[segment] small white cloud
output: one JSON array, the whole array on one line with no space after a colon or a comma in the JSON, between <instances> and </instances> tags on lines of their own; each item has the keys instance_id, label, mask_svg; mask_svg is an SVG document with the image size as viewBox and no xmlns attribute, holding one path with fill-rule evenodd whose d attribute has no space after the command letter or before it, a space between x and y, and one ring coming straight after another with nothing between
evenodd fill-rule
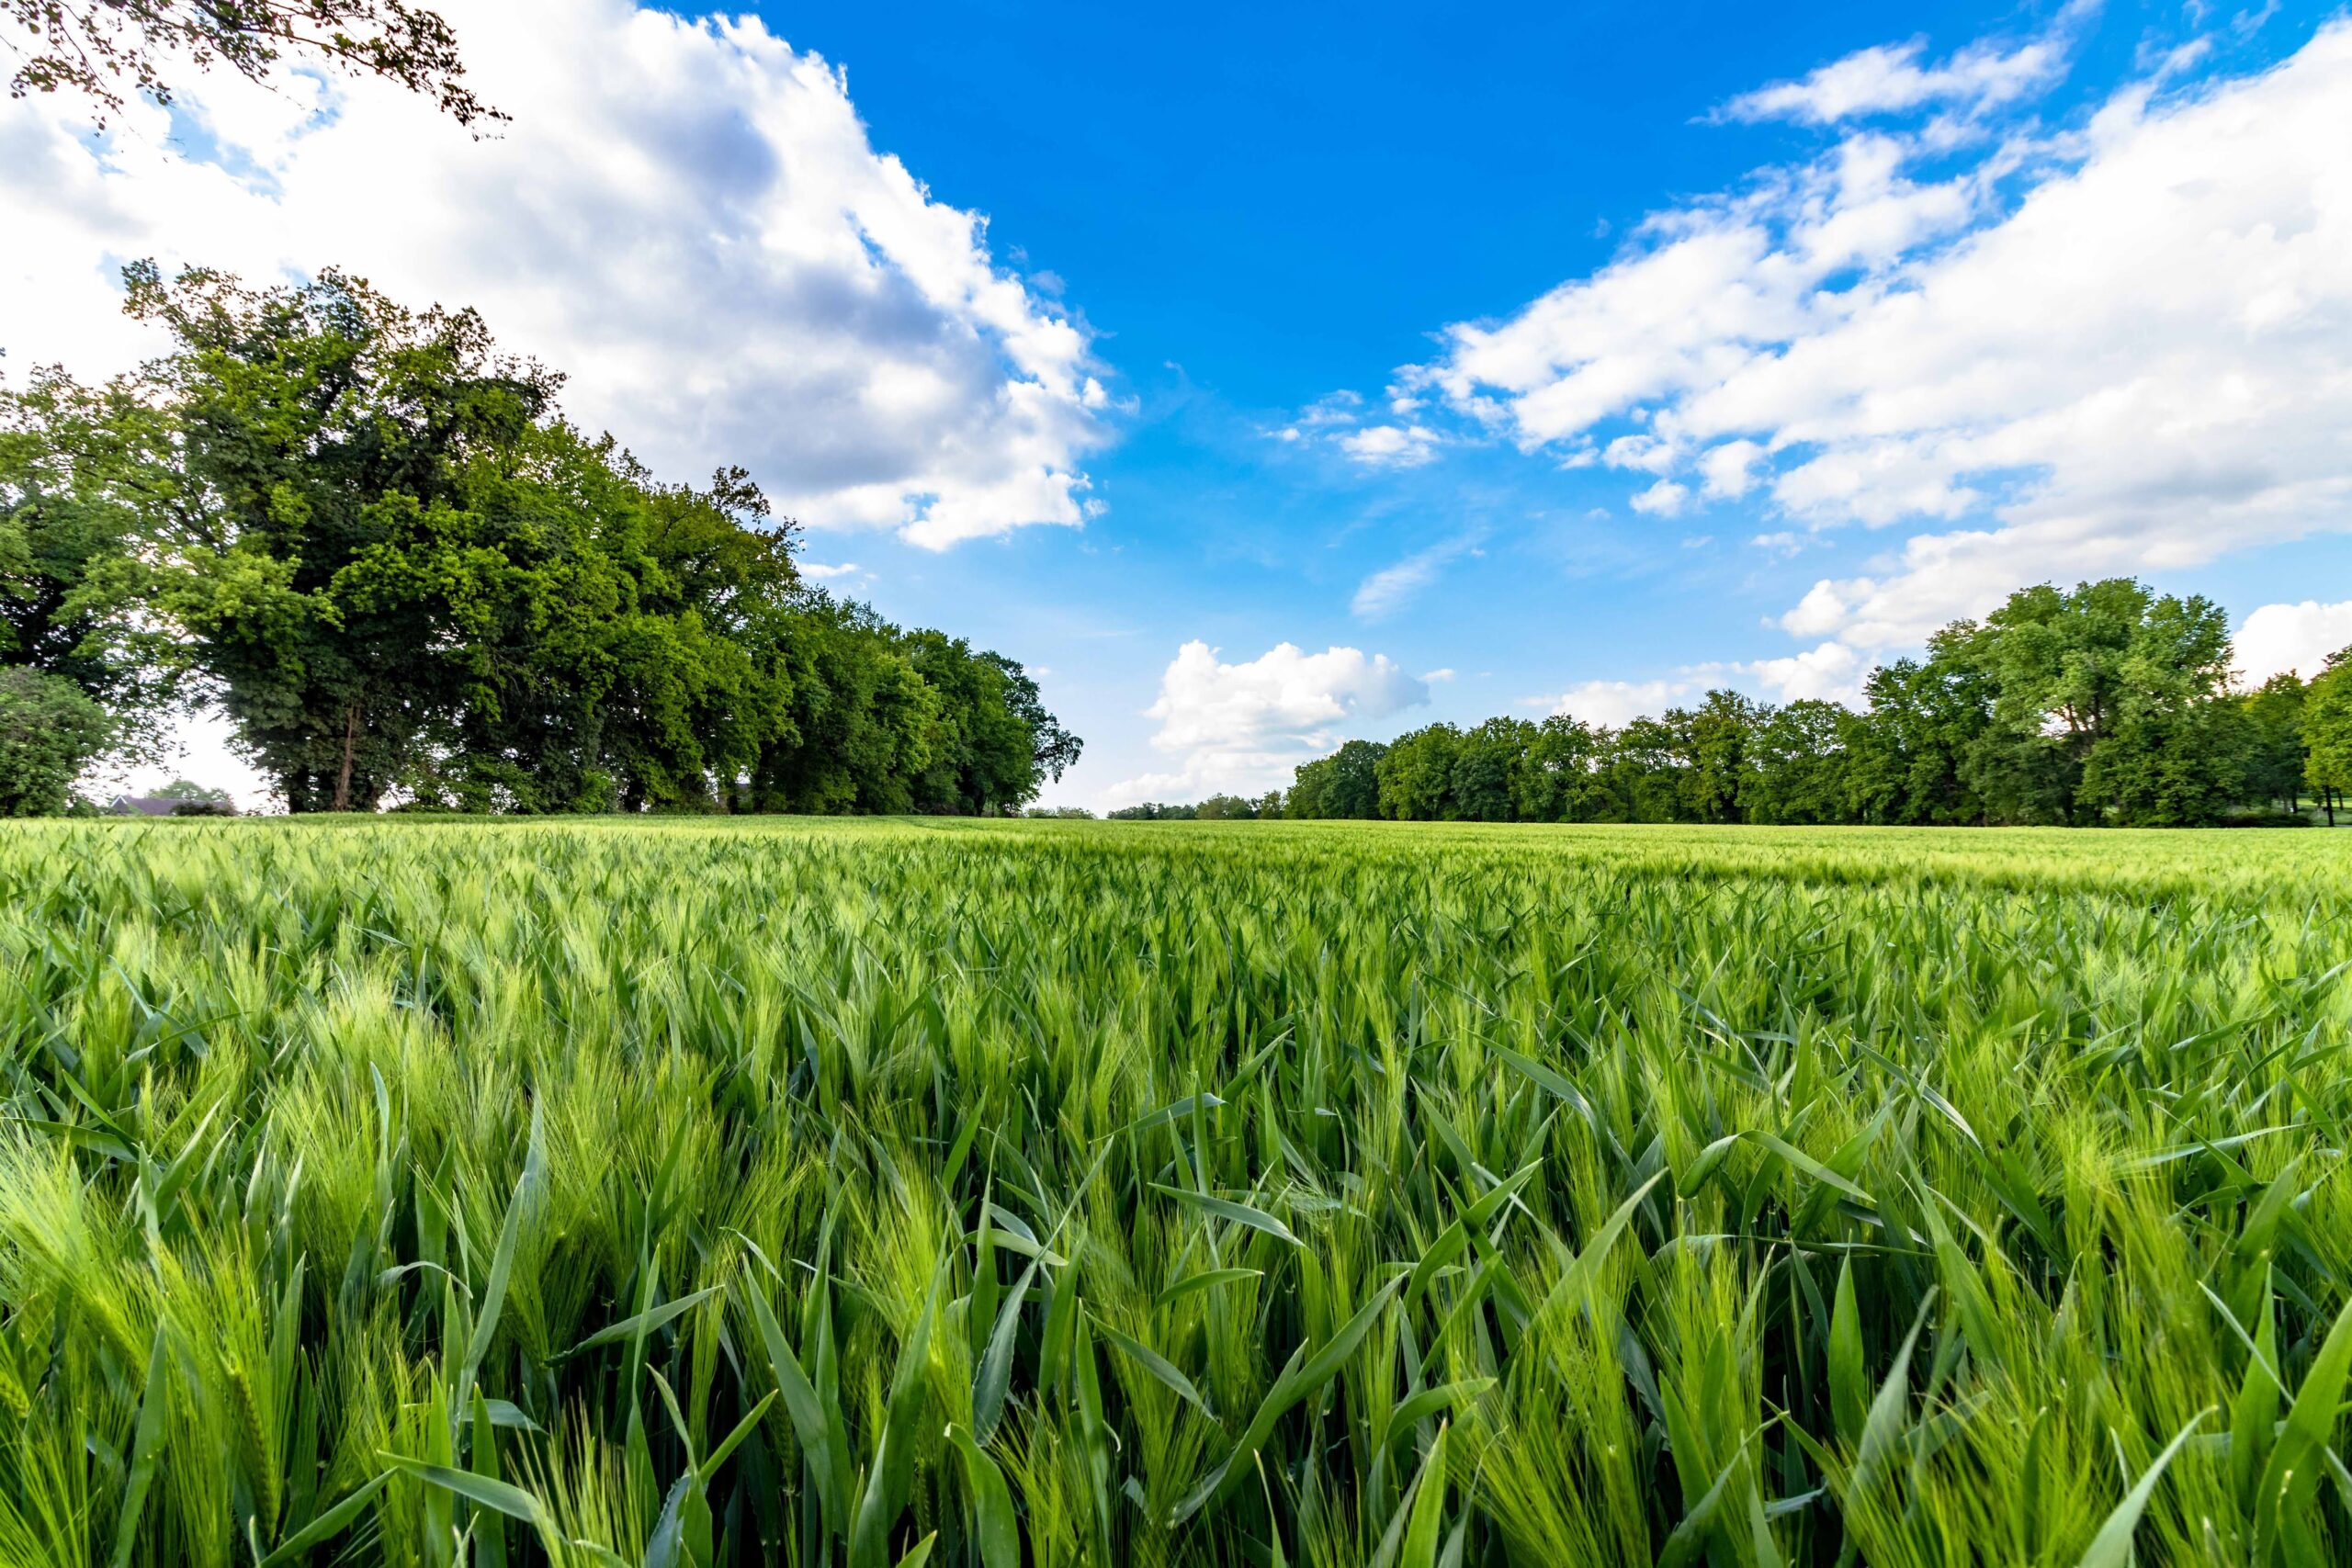
<instances>
[{"instance_id":1,"label":"small white cloud","mask_svg":"<svg viewBox=\"0 0 2352 1568\"><path fill-rule=\"evenodd\" d=\"M1422 673L1419 679L1431 684L1453 681L1457 676L1457 671L1450 667L1443 667Z\"/></svg>"},{"instance_id":2,"label":"small white cloud","mask_svg":"<svg viewBox=\"0 0 2352 1568\"><path fill-rule=\"evenodd\" d=\"M1628 502L1635 511L1655 516L1672 517L1682 513L1690 493L1686 486L1669 479L1660 479Z\"/></svg>"},{"instance_id":3,"label":"small white cloud","mask_svg":"<svg viewBox=\"0 0 2352 1568\"><path fill-rule=\"evenodd\" d=\"M1668 473L1676 463L1679 454L1673 445L1649 433L1635 433L1611 440L1601 453L1601 460L1612 468L1640 470L1662 476Z\"/></svg>"},{"instance_id":4,"label":"small white cloud","mask_svg":"<svg viewBox=\"0 0 2352 1568\"><path fill-rule=\"evenodd\" d=\"M1972 111L2004 104L2050 85L2064 73L2067 57L2063 42L2043 38L2009 50L1988 44L1976 45L1933 65L1921 65L1925 39L1864 49L1820 67L1800 80L1776 84L1736 97L1719 112L1719 118L1737 120L1790 119L1817 125L1944 103Z\"/></svg>"},{"instance_id":5,"label":"small white cloud","mask_svg":"<svg viewBox=\"0 0 2352 1568\"><path fill-rule=\"evenodd\" d=\"M1338 444L1351 458L1368 468L1403 468L1421 466L1434 459L1442 439L1435 432L1419 423L1408 425L1374 425L1340 436Z\"/></svg>"},{"instance_id":6,"label":"small white cloud","mask_svg":"<svg viewBox=\"0 0 2352 1568\"><path fill-rule=\"evenodd\" d=\"M1569 716L1593 725L1619 728L1639 716L1654 716L1704 689L1704 678L1693 671L1672 677L1645 681L1595 680L1576 683L1559 694L1530 700L1530 705L1541 705L1555 714Z\"/></svg>"},{"instance_id":7,"label":"small white cloud","mask_svg":"<svg viewBox=\"0 0 2352 1568\"><path fill-rule=\"evenodd\" d=\"M1619 728L1638 716L1658 716L1670 707L1686 705L1719 686L1745 690L1777 704L1813 697L1858 706L1871 661L1862 650L1831 639L1792 656L1740 662L1708 662L1682 666L1669 674L1645 680L1592 680L1573 684L1558 694L1528 699L1524 705L1571 716L1590 724Z\"/></svg>"},{"instance_id":8,"label":"small white cloud","mask_svg":"<svg viewBox=\"0 0 2352 1568\"><path fill-rule=\"evenodd\" d=\"M2266 604L2250 613L2239 626L2233 639L2241 682L2253 687L2278 673L2291 670L2308 680L2323 671L2327 657L2352 646L2352 601L2327 604L2308 601Z\"/></svg>"},{"instance_id":9,"label":"small white cloud","mask_svg":"<svg viewBox=\"0 0 2352 1568\"><path fill-rule=\"evenodd\" d=\"M1839 584L1826 579L1818 581L1794 607L1779 618L1781 627L1794 637L1821 637L1845 622L1850 605ZM1866 579L1858 579L1841 587L1867 593L1876 586Z\"/></svg>"},{"instance_id":10,"label":"small white cloud","mask_svg":"<svg viewBox=\"0 0 2352 1568\"><path fill-rule=\"evenodd\" d=\"M860 573L861 568L854 562L826 564L805 560L798 563L798 570L802 576L820 581L846 578Z\"/></svg>"},{"instance_id":11,"label":"small white cloud","mask_svg":"<svg viewBox=\"0 0 2352 1568\"><path fill-rule=\"evenodd\" d=\"M1176 769L1133 777L1105 791L1106 803L1114 806L1158 798L1187 799L1219 791L1254 793L1286 783L1295 765L1335 750L1351 729L1429 701L1428 686L1385 656L1338 646L1312 655L1285 641L1253 660L1227 663L1204 641L1187 641L1163 673L1159 697L1145 715L1160 722L1151 745L1181 759Z\"/></svg>"},{"instance_id":12,"label":"small white cloud","mask_svg":"<svg viewBox=\"0 0 2352 1568\"><path fill-rule=\"evenodd\" d=\"M1860 705L1869 662L1856 649L1833 639L1792 656L1751 661L1736 667L1769 690L1779 702L1807 698L1841 702L1850 706Z\"/></svg>"},{"instance_id":13,"label":"small white cloud","mask_svg":"<svg viewBox=\"0 0 2352 1568\"><path fill-rule=\"evenodd\" d=\"M1756 442L1742 438L1721 444L1708 449L1699 460L1703 480L1703 494L1712 499L1736 499L1745 496L1754 485L1757 466L1765 455L1765 448Z\"/></svg>"}]
</instances>

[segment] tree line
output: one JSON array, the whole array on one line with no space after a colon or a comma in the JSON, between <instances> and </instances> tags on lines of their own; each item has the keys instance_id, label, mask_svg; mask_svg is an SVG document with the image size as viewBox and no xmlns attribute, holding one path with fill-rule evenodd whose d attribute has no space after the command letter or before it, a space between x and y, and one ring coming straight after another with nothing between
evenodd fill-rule
<instances>
[{"instance_id":1,"label":"tree line","mask_svg":"<svg viewBox=\"0 0 2352 1568\"><path fill-rule=\"evenodd\" d=\"M933 629L904 630L801 578L795 524L776 517L742 468L721 468L705 488L660 481L609 435L589 435L562 415L560 373L500 351L473 311L404 309L357 278L330 270L305 286L252 290L224 274L126 268L129 310L168 330L172 351L133 374L92 387L52 367L0 393L0 813L57 811L92 763L160 758L175 719L200 703L216 705L292 812L387 807L529 813L625 810L989 813L1017 808L1080 754L1019 662Z\"/></svg>"},{"instance_id":2,"label":"tree line","mask_svg":"<svg viewBox=\"0 0 2352 1568\"><path fill-rule=\"evenodd\" d=\"M1358 739L1296 769L1291 789L1254 800L1225 795L1191 808L1140 805L1111 815L1556 822L2193 826L2236 820L2297 820L2308 798L2332 821L2352 778L2352 648L2336 654L2311 682L2288 671L2248 692L2235 688L2225 615L2204 597L2159 596L2135 580L2114 579L2063 590L2046 584L2020 590L1984 620L1955 622L1931 638L1925 658L1899 660L1871 671L1861 709L1813 698L1770 705L1729 690L1612 728L1559 714L1538 722L1504 716L1469 728L1432 724L1385 744Z\"/></svg>"}]
</instances>

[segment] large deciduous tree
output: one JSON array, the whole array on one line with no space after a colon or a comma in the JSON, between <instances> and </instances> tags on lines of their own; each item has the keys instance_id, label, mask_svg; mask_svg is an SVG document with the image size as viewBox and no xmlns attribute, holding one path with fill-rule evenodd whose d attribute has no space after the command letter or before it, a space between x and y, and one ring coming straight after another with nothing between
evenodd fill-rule
<instances>
[{"instance_id":1,"label":"large deciduous tree","mask_svg":"<svg viewBox=\"0 0 2352 1568\"><path fill-rule=\"evenodd\" d=\"M1464 821L1506 822L1519 818L1513 785L1536 728L1527 721L1503 716L1489 719L1462 733L1457 743L1446 789L1453 817Z\"/></svg>"},{"instance_id":2,"label":"large deciduous tree","mask_svg":"<svg viewBox=\"0 0 2352 1568\"><path fill-rule=\"evenodd\" d=\"M2232 665L2226 616L2204 597L2158 596L2135 580L2109 579L2063 591L2046 583L2019 591L1981 623L1958 623L1932 643L1937 660L1984 676L1992 692L1991 722L1973 744L1963 773L1995 819L2187 824L2213 820L2243 794L2244 715L2225 695Z\"/></svg>"},{"instance_id":3,"label":"large deciduous tree","mask_svg":"<svg viewBox=\"0 0 2352 1568\"><path fill-rule=\"evenodd\" d=\"M220 274L191 269L168 285L149 263L126 269L132 312L167 327L180 345L152 375L177 412L186 482L198 497L198 517L163 604L195 634L198 665L222 687L224 705L293 810L371 808L407 764L421 736L455 708L467 661L451 654L478 632L510 566L491 536L503 524L469 504L476 460L515 447L550 408L560 378L533 363L497 356L483 321L470 310L411 312L352 276L331 270L303 288L250 291Z\"/></svg>"},{"instance_id":4,"label":"large deciduous tree","mask_svg":"<svg viewBox=\"0 0 2352 1568\"><path fill-rule=\"evenodd\" d=\"M1761 713L1746 745L1741 800L1747 820L1775 824L1825 824L1848 820L1852 811L1849 760L1851 739L1860 721L1838 704L1807 697Z\"/></svg>"},{"instance_id":5,"label":"large deciduous tree","mask_svg":"<svg viewBox=\"0 0 2352 1568\"><path fill-rule=\"evenodd\" d=\"M1452 790L1454 765L1461 750L1462 732L1453 724L1440 723L1410 732L1391 743L1377 767L1379 809L1383 817L1401 820L1445 820L1456 816Z\"/></svg>"},{"instance_id":6,"label":"large deciduous tree","mask_svg":"<svg viewBox=\"0 0 2352 1568\"><path fill-rule=\"evenodd\" d=\"M1743 820L1742 784L1750 769L1751 739L1764 711L1751 699L1726 688L1708 691L1699 709L1669 712L1667 720L1681 732L1683 766L1679 773L1687 813L1702 821L1730 822Z\"/></svg>"},{"instance_id":7,"label":"large deciduous tree","mask_svg":"<svg viewBox=\"0 0 2352 1568\"><path fill-rule=\"evenodd\" d=\"M146 758L158 751L178 695L179 660L161 625L145 609L151 519L170 516L175 482L170 465L170 418L121 388L87 389L53 367L37 371L22 391L0 387L0 666L22 667L64 679L106 712L110 751L124 758Z\"/></svg>"},{"instance_id":8,"label":"large deciduous tree","mask_svg":"<svg viewBox=\"0 0 2352 1568\"><path fill-rule=\"evenodd\" d=\"M1287 816L1313 818L1371 819L1380 817L1378 767L1388 748L1383 743L1355 739L1343 743L1332 755L1295 768L1293 788L1284 806Z\"/></svg>"},{"instance_id":9,"label":"large deciduous tree","mask_svg":"<svg viewBox=\"0 0 2352 1568\"><path fill-rule=\"evenodd\" d=\"M2284 812L2298 811L2305 786L2302 726L2307 687L2295 671L2286 671L2274 675L2243 699L2249 739L2244 772L2246 792L2251 798L2276 802Z\"/></svg>"},{"instance_id":10,"label":"large deciduous tree","mask_svg":"<svg viewBox=\"0 0 2352 1568\"><path fill-rule=\"evenodd\" d=\"M1990 720L1991 681L1981 672L1943 659L1900 659L1873 670L1865 682L1867 714L1849 735L1846 785L1854 812L1860 820L1892 824L1967 823L1982 819L1983 808L1970 783L1969 759Z\"/></svg>"},{"instance_id":11,"label":"large deciduous tree","mask_svg":"<svg viewBox=\"0 0 2352 1568\"><path fill-rule=\"evenodd\" d=\"M0 667L0 817L54 815L65 810L74 781L107 748L111 727L105 711L68 680L26 666Z\"/></svg>"},{"instance_id":12,"label":"large deciduous tree","mask_svg":"<svg viewBox=\"0 0 2352 1568\"><path fill-rule=\"evenodd\" d=\"M2305 776L2312 789L2321 796L2331 826L2335 824L2336 809L2346 791L2352 791L2352 647L2330 656L2325 671L2308 686L2301 721L2305 757Z\"/></svg>"},{"instance_id":13,"label":"large deciduous tree","mask_svg":"<svg viewBox=\"0 0 2352 1568\"><path fill-rule=\"evenodd\" d=\"M1600 813L1596 773L1606 750L1608 736L1569 715L1555 713L1527 732L1525 748L1512 776L1512 793L1517 811L1521 820L1550 822L1590 820Z\"/></svg>"},{"instance_id":14,"label":"large deciduous tree","mask_svg":"<svg viewBox=\"0 0 2352 1568\"><path fill-rule=\"evenodd\" d=\"M170 329L178 347L116 397L164 421L162 472L133 547L116 540L111 569L138 580L137 624L175 636L180 655L294 810L371 809L389 797L441 808L526 812L599 810L997 811L1017 808L1080 751L1017 662L936 632L906 632L803 585L794 560L796 525L775 517L745 471L722 468L706 488L660 483L610 437L583 435L560 415L558 375L500 353L471 311L405 310L352 276L332 272L303 287L252 291L220 275L192 270L169 283L143 264L129 270L131 309Z\"/></svg>"}]
</instances>

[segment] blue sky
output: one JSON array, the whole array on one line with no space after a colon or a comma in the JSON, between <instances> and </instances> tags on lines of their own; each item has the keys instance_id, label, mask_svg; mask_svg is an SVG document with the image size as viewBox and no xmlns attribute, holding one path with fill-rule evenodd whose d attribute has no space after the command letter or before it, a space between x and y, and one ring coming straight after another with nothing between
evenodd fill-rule
<instances>
[{"instance_id":1,"label":"blue sky","mask_svg":"<svg viewBox=\"0 0 2352 1568\"><path fill-rule=\"evenodd\" d=\"M264 102L222 85L99 140L33 106L0 114L0 204L63 259L10 262L0 333L15 359L119 360L141 345L109 312L112 262L157 251L266 275L341 262L403 293L481 303L503 340L574 371L572 406L682 477L741 459L809 527L808 560L896 619L940 626L1028 661L1089 753L1048 799L1096 806L1265 787L1342 737L1561 707L1609 722L1729 682L1767 697L1851 694L1867 666L2026 581L2125 572L2216 596L2243 622L2249 668L2306 662L2352 632L2352 38L2325 8L1626 6L1448 11L1381 6L1188 8L1178 19L1095 5L793 6L723 23L606 0L448 6L481 90L517 117L498 144L472 143L368 87L307 80Z\"/></svg>"}]
</instances>

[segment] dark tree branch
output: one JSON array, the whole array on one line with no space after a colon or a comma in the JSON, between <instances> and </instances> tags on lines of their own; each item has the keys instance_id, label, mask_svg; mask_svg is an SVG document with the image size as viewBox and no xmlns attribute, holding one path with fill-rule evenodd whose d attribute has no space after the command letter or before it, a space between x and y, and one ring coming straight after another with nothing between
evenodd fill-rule
<instances>
[{"instance_id":1,"label":"dark tree branch","mask_svg":"<svg viewBox=\"0 0 2352 1568\"><path fill-rule=\"evenodd\" d=\"M168 104L174 90L165 74L176 54L201 72L218 64L261 83L287 51L326 59L351 74L374 74L426 97L460 124L470 127L508 118L466 87L455 33L437 13L397 0L0 0L0 36L20 61L8 84L13 96L70 89L95 100L101 127L107 112L121 108L125 91L143 91Z\"/></svg>"}]
</instances>

